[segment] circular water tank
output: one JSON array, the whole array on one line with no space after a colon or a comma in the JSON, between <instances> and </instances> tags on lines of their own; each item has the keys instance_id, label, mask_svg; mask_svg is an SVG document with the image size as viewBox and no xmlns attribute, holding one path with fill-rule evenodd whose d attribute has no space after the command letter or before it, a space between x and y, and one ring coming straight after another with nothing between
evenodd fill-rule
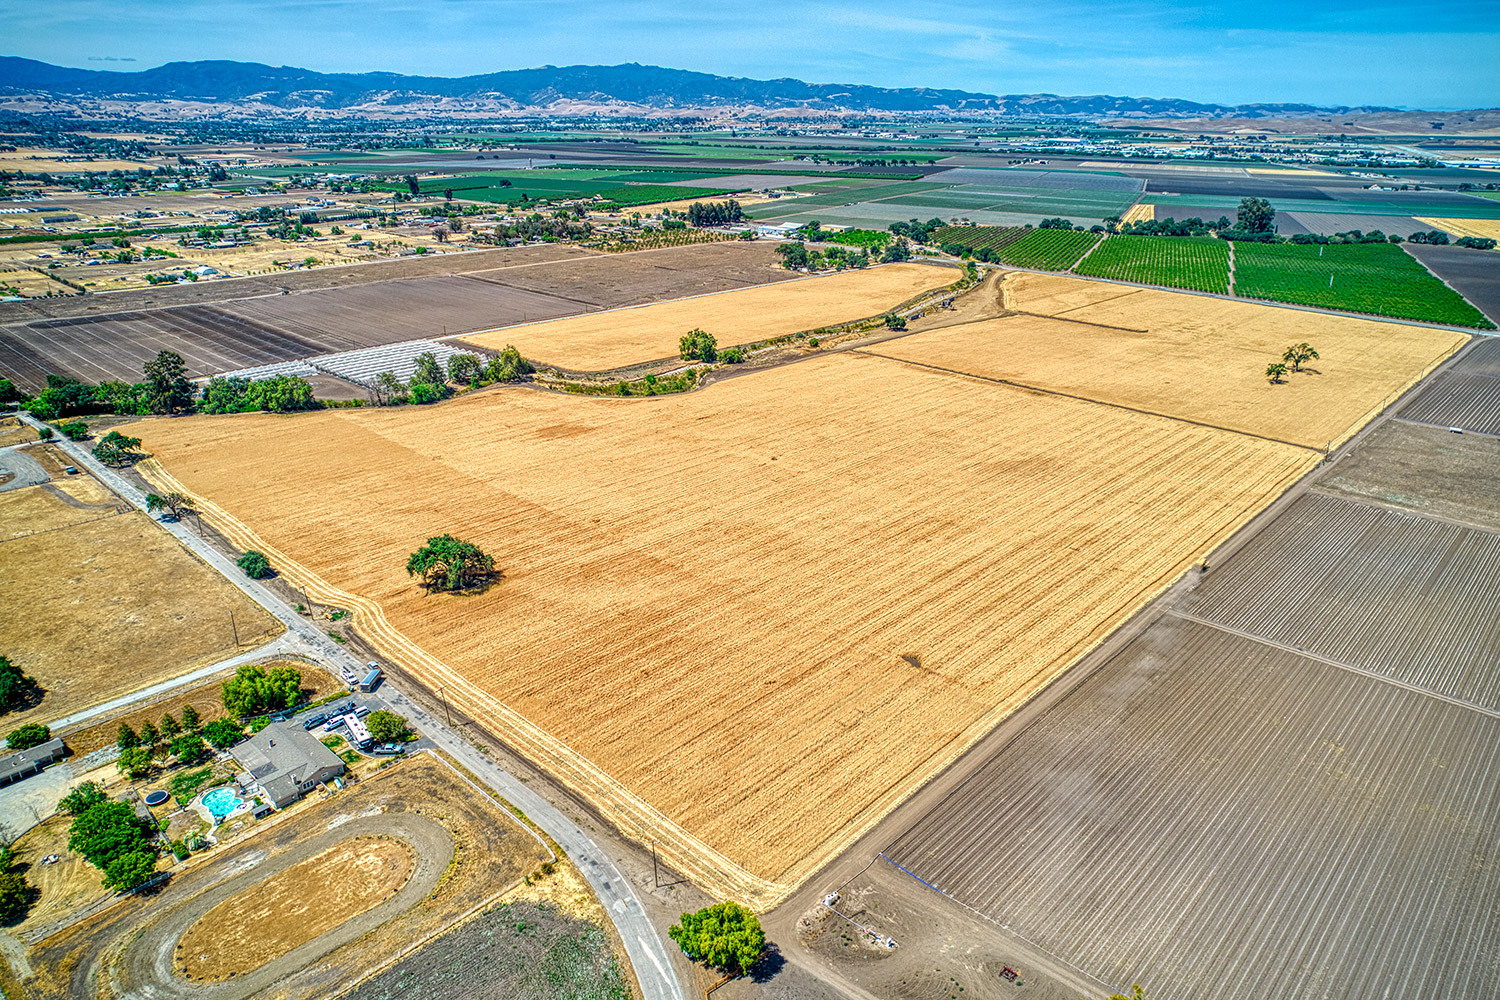
<instances>
[{"instance_id":1,"label":"circular water tank","mask_svg":"<svg viewBox=\"0 0 1500 1000\"><path fill-rule=\"evenodd\" d=\"M157 806L167 801L169 795L167 791L161 790L156 790L147 794L144 800L147 806Z\"/></svg>"}]
</instances>

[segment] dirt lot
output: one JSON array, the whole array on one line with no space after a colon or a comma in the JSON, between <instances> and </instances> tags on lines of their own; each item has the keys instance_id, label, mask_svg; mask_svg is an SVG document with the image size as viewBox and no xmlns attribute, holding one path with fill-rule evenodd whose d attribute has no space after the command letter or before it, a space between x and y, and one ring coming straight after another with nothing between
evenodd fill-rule
<instances>
[{"instance_id":1,"label":"dirt lot","mask_svg":"<svg viewBox=\"0 0 1500 1000\"><path fill-rule=\"evenodd\" d=\"M630 835L655 836L687 872L717 890L771 902L976 739L1314 463L1314 453L1264 440L854 354L834 354L689 394L642 401L572 397L520 389L487 390L435 408L317 413L293 419L303 446L288 453L281 424L257 416L148 422L133 430L186 487L229 513L215 519L237 543L259 548L318 599L354 609L359 630L399 662L592 798ZM401 569L415 541L446 530L483 545L505 577L484 595L425 599Z\"/></svg>"},{"instance_id":2,"label":"dirt lot","mask_svg":"<svg viewBox=\"0 0 1500 1000\"><path fill-rule=\"evenodd\" d=\"M922 292L950 284L960 276L956 270L917 264L897 264L706 296L468 336L465 341L492 350L513 342L528 358L576 371L603 371L639 362L676 356L679 338L696 326L715 336L721 348L877 315Z\"/></svg>"},{"instance_id":3,"label":"dirt lot","mask_svg":"<svg viewBox=\"0 0 1500 1000\"><path fill-rule=\"evenodd\" d=\"M122 512L101 485L82 475L0 495L0 621L0 652L37 679L47 693L38 707L6 717L8 728L30 721L47 722L267 642L282 630L276 620L198 560L142 513ZM235 616L240 642L237 646L228 615Z\"/></svg>"},{"instance_id":4,"label":"dirt lot","mask_svg":"<svg viewBox=\"0 0 1500 1000\"><path fill-rule=\"evenodd\" d=\"M190 980L217 982L250 972L316 938L397 893L413 873L414 859L410 845L397 839L364 836L347 839L220 902L197 919L183 935L176 949L175 971Z\"/></svg>"},{"instance_id":5,"label":"dirt lot","mask_svg":"<svg viewBox=\"0 0 1500 1000\"><path fill-rule=\"evenodd\" d=\"M1366 438L1355 452L1340 459L1320 481L1321 488L1359 499L1405 508L1414 512L1463 522L1500 532L1500 439L1470 434L1456 435L1445 428L1391 420Z\"/></svg>"},{"instance_id":6,"label":"dirt lot","mask_svg":"<svg viewBox=\"0 0 1500 1000\"><path fill-rule=\"evenodd\" d=\"M880 355L1081 396L1318 448L1340 443L1420 377L1468 340L1465 334L1231 302L1206 297L1093 283L1071 278L1017 273L1006 278L1003 290L1008 306L1022 314L917 334L869 349ZM1263 372L1291 343L1311 342L1322 354L1308 372L1289 374L1287 384L1271 385Z\"/></svg>"},{"instance_id":7,"label":"dirt lot","mask_svg":"<svg viewBox=\"0 0 1500 1000\"><path fill-rule=\"evenodd\" d=\"M35 430L28 425L23 424L15 417L0 418L0 448L28 441L36 440L37 435Z\"/></svg>"},{"instance_id":8,"label":"dirt lot","mask_svg":"<svg viewBox=\"0 0 1500 1000\"><path fill-rule=\"evenodd\" d=\"M181 936L217 905L270 886L290 889L290 877L277 877L314 857L372 837L406 842L414 848L415 872L403 886L357 915L345 909L348 919L291 952L216 986L216 997L322 998L341 994L353 979L490 902L548 857L540 844L500 807L470 787L447 765L424 755L390 767L324 800L304 806L226 848L212 849L175 876L167 889L150 899L129 900L37 943L28 955L39 976L27 983L36 998L93 995L95 983L107 992L164 997L194 996L199 988L174 975L172 955Z\"/></svg>"}]
</instances>

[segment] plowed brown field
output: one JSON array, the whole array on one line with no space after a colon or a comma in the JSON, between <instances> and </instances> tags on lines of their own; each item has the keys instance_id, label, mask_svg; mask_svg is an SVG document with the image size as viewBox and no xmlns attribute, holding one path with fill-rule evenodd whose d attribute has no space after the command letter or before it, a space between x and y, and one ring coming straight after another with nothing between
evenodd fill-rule
<instances>
[{"instance_id":1,"label":"plowed brown field","mask_svg":"<svg viewBox=\"0 0 1500 1000\"><path fill-rule=\"evenodd\" d=\"M659 839L674 862L710 888L769 905L1088 649L1317 460L1311 450L856 354L834 354L696 393L645 400L581 398L521 390L484 391L435 408L322 412L295 417L298 447L286 447L287 418L256 415L146 422L135 429L165 467L147 463L147 476L190 489L237 543L265 550L279 570L354 609L359 627L385 651L591 798L628 833ZM492 552L505 578L481 596L424 596L403 571L407 556L425 538L448 531Z\"/></svg>"},{"instance_id":2,"label":"plowed brown field","mask_svg":"<svg viewBox=\"0 0 1500 1000\"><path fill-rule=\"evenodd\" d=\"M1338 444L1470 338L1451 331L1334 316L1169 292L1129 288L1057 276L1024 274L1008 276L1004 287L1008 306L1021 314L926 332L870 348L881 355L1095 399L1317 448ZM1271 385L1263 372L1290 344L1309 341L1322 355L1303 372L1288 374L1286 384Z\"/></svg>"},{"instance_id":3,"label":"plowed brown field","mask_svg":"<svg viewBox=\"0 0 1500 1000\"><path fill-rule=\"evenodd\" d=\"M893 264L868 269L689 298L470 335L465 341L494 351L512 343L528 358L575 371L600 371L677 355L679 337L697 327L715 336L721 348L825 326L875 316L927 290L954 283L961 275L956 269L922 264Z\"/></svg>"}]
</instances>

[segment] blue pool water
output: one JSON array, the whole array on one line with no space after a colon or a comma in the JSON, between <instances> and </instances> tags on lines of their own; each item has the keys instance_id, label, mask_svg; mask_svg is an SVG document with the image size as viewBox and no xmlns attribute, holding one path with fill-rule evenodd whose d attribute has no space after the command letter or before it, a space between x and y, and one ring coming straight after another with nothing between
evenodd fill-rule
<instances>
[{"instance_id":1,"label":"blue pool water","mask_svg":"<svg viewBox=\"0 0 1500 1000\"><path fill-rule=\"evenodd\" d=\"M219 787L206 792L202 799L202 803L215 818L222 819L243 803L242 799L234 794L228 787Z\"/></svg>"}]
</instances>

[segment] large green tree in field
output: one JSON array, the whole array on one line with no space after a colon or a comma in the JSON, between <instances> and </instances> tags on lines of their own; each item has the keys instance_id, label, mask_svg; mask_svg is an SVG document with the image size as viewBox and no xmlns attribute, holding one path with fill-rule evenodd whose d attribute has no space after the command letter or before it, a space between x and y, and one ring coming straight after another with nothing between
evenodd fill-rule
<instances>
[{"instance_id":1,"label":"large green tree in field","mask_svg":"<svg viewBox=\"0 0 1500 1000\"><path fill-rule=\"evenodd\" d=\"M494 576L493 559L474 544L446 535L429 538L426 544L410 555L406 568L409 575L419 577L424 588L430 593L435 590L440 591L459 592L479 587Z\"/></svg>"},{"instance_id":2,"label":"large green tree in field","mask_svg":"<svg viewBox=\"0 0 1500 1000\"><path fill-rule=\"evenodd\" d=\"M729 972L746 972L753 966L765 948L765 935L754 913L737 903L731 901L713 905L692 913L682 913L680 923L669 928L669 935L690 958Z\"/></svg>"},{"instance_id":3,"label":"large green tree in field","mask_svg":"<svg viewBox=\"0 0 1500 1000\"><path fill-rule=\"evenodd\" d=\"M250 664L239 667L234 677L222 684L222 698L225 709L232 716L238 717L272 711L277 711L294 706L301 697L300 671L293 667L277 667L268 672L259 665Z\"/></svg>"},{"instance_id":4,"label":"large green tree in field","mask_svg":"<svg viewBox=\"0 0 1500 1000\"><path fill-rule=\"evenodd\" d=\"M0 714L19 708L26 707L39 702L44 693L35 680L13 664L7 657L0 656Z\"/></svg>"},{"instance_id":5,"label":"large green tree in field","mask_svg":"<svg viewBox=\"0 0 1500 1000\"><path fill-rule=\"evenodd\" d=\"M1246 197L1241 200L1237 213L1235 229L1250 233L1268 233L1273 231L1273 225L1276 212L1267 199L1251 197Z\"/></svg>"},{"instance_id":6,"label":"large green tree in field","mask_svg":"<svg viewBox=\"0 0 1500 1000\"><path fill-rule=\"evenodd\" d=\"M114 889L127 889L145 880L155 868L155 857L132 807L127 802L97 801L74 816L69 833L68 848L80 854L104 874L103 884Z\"/></svg>"},{"instance_id":7,"label":"large green tree in field","mask_svg":"<svg viewBox=\"0 0 1500 1000\"><path fill-rule=\"evenodd\" d=\"M122 434L118 431L111 430L93 449L93 455L102 462L113 467L121 467L137 460L142 456L139 450L141 439Z\"/></svg>"},{"instance_id":8,"label":"large green tree in field","mask_svg":"<svg viewBox=\"0 0 1500 1000\"><path fill-rule=\"evenodd\" d=\"M183 358L177 353L165 350L143 365L148 406L153 414L171 414L192 410L194 393L193 383L186 377L186 368Z\"/></svg>"}]
</instances>

